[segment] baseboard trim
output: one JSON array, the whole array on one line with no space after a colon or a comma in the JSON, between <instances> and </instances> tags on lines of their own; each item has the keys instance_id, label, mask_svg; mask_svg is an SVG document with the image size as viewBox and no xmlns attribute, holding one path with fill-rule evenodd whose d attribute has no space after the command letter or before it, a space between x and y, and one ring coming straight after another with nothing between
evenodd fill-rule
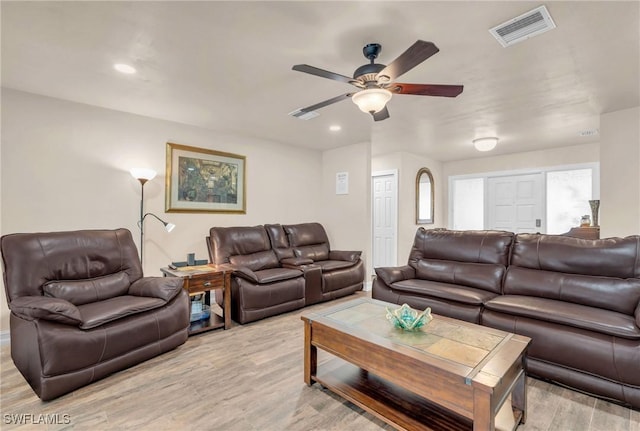
<instances>
[{"instance_id":1,"label":"baseboard trim","mask_svg":"<svg viewBox=\"0 0 640 431\"><path fill-rule=\"evenodd\" d=\"M10 345L10 332L8 331L0 331L0 346Z\"/></svg>"},{"instance_id":2,"label":"baseboard trim","mask_svg":"<svg viewBox=\"0 0 640 431\"><path fill-rule=\"evenodd\" d=\"M371 291L372 289L372 282L370 281L365 281L364 283L363 290L366 291Z\"/></svg>"}]
</instances>

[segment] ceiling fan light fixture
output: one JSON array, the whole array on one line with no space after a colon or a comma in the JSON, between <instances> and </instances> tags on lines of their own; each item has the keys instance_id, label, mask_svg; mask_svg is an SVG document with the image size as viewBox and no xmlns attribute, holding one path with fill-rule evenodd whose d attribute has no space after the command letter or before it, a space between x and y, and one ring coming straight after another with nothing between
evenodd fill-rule
<instances>
[{"instance_id":1,"label":"ceiling fan light fixture","mask_svg":"<svg viewBox=\"0 0 640 431\"><path fill-rule=\"evenodd\" d=\"M472 141L474 146L476 150L484 152L492 150L496 147L498 141L498 137L487 137L476 139Z\"/></svg>"},{"instance_id":2,"label":"ceiling fan light fixture","mask_svg":"<svg viewBox=\"0 0 640 431\"><path fill-rule=\"evenodd\" d=\"M366 113L376 113L385 108L387 102L391 99L392 93L386 89L376 88L370 88L355 93L352 97L353 102L358 106L360 110Z\"/></svg>"}]
</instances>

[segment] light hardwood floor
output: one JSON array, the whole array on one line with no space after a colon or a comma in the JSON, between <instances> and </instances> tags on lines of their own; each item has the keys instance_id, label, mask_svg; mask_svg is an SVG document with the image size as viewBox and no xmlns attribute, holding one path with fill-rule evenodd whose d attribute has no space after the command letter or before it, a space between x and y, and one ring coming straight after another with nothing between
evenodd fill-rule
<instances>
[{"instance_id":1,"label":"light hardwood floor","mask_svg":"<svg viewBox=\"0 0 640 431\"><path fill-rule=\"evenodd\" d=\"M228 331L218 330L191 337L179 348L45 404L37 398L12 363L8 346L1 349L0 430L166 430L275 431L346 430L369 431L393 429L358 408L316 385L308 387L302 382L303 324L300 318L302 312L334 305L335 301L245 325L234 324ZM570 431L640 431L640 411L632 410L537 380L529 379L527 424L518 427L519 431L547 430ZM59 424L38 424L18 425L10 423L17 418L42 421L42 415L57 415ZM320 354L319 361L328 358Z\"/></svg>"}]
</instances>

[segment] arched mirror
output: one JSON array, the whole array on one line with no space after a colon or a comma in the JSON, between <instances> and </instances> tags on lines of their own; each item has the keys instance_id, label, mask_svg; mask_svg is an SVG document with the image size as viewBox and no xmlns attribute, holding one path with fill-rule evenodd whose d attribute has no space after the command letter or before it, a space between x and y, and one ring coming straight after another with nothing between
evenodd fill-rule
<instances>
[{"instance_id":1,"label":"arched mirror","mask_svg":"<svg viewBox=\"0 0 640 431\"><path fill-rule=\"evenodd\" d=\"M417 172L416 183L416 224L434 224L434 182L432 174L428 168L422 168Z\"/></svg>"}]
</instances>

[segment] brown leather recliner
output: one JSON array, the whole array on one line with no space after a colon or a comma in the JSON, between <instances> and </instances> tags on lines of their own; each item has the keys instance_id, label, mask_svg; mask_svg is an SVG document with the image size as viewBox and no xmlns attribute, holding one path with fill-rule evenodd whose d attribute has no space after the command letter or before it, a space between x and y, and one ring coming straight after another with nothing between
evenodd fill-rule
<instances>
[{"instance_id":1,"label":"brown leather recliner","mask_svg":"<svg viewBox=\"0 0 640 431\"><path fill-rule=\"evenodd\" d=\"M118 229L5 235L0 240L5 288L10 310L11 355L17 368L42 400L49 400L175 348L187 340L189 325L189 301L180 278L143 277L136 247L128 229Z\"/></svg>"}]
</instances>

